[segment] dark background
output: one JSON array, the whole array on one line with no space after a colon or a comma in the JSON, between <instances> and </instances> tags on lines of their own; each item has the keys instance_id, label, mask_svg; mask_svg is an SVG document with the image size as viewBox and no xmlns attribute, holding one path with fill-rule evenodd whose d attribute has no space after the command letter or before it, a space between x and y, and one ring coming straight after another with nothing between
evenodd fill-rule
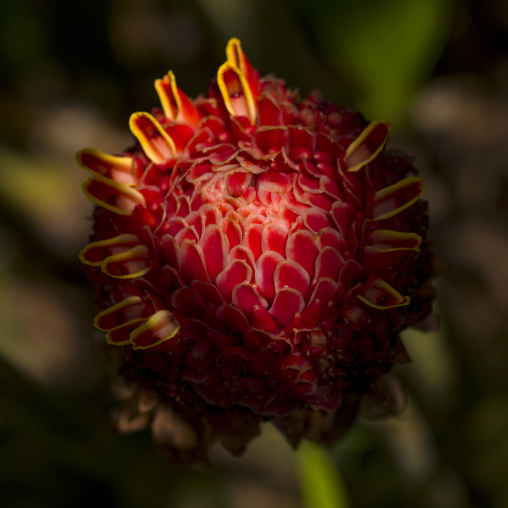
<instances>
[{"instance_id":1,"label":"dark background","mask_svg":"<svg viewBox=\"0 0 508 508\"><path fill-rule=\"evenodd\" d=\"M180 87L193 97L204 92L224 57L225 44L231 35L239 37L249 58L262 74L274 73L305 94L318 87L328 99L360 109L369 120L385 118L394 123L390 144L413 154L422 173L431 210L431 237L447 271L438 279L440 331L427 334L408 330L404 339L414 361L399 371L410 391L411 402L403 417L374 424L360 421L330 453L352 507L456 508L508 506L508 227L508 3L503 0L429 0L420 3L403 0L191 0L187 1L99 0L66 2L59 0L0 0L0 501L1 507L123 507L155 506L177 508L303 507L297 459L283 439L269 426L242 459L232 459L218 449L212 452L213 470L186 469L163 463L145 434L117 438L110 433L109 412L111 407L105 363L100 351L102 340L92 329L92 297L76 255L88 238L91 207L79 188L87 176L74 164L74 152L86 146L114 154L132 143L127 127L129 114L158 104L152 81L174 69Z\"/></svg>"}]
</instances>

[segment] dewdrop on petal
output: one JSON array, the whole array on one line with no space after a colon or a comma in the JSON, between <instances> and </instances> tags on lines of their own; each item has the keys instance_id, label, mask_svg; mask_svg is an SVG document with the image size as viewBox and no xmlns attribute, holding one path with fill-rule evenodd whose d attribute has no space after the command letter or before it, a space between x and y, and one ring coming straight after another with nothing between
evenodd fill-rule
<instances>
[{"instance_id":1,"label":"dewdrop on petal","mask_svg":"<svg viewBox=\"0 0 508 508\"><path fill-rule=\"evenodd\" d=\"M236 38L228 41L226 59L206 95L191 100L178 87L172 71L154 83L162 107L132 115L129 126L136 139L134 147L114 157L89 148L77 153L77 163L90 173L83 190L95 204L93 235L80 256L95 287L99 311L94 325L102 331L117 370L115 394L121 399L114 418L120 433L151 429L154 439L170 459L180 461L204 460L208 447L218 439L231 453L240 455L263 421L272 421L295 447L303 437L324 444L339 438L359 413L383 417L402 405L400 388L390 372L394 365L408 360L398 332L429 317L434 293L430 284L432 255L425 237L428 220L422 182L407 155L385 151L391 125L385 121L368 122L358 113L334 105L313 94L303 100L281 80L271 77L259 78Z\"/></svg>"}]
</instances>

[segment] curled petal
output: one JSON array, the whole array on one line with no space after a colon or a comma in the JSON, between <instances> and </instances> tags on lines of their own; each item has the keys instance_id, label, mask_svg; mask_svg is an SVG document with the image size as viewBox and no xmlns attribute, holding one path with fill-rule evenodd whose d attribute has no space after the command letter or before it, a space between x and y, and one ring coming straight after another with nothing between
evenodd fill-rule
<instances>
[{"instance_id":1,"label":"curled petal","mask_svg":"<svg viewBox=\"0 0 508 508\"><path fill-rule=\"evenodd\" d=\"M100 206L119 215L131 215L135 207L139 205L146 207L146 202L144 196L138 191L123 183L120 183L97 174L87 180L83 185L83 191L88 198Z\"/></svg>"},{"instance_id":2,"label":"curled petal","mask_svg":"<svg viewBox=\"0 0 508 508\"><path fill-rule=\"evenodd\" d=\"M242 71L235 65L228 61L219 68L217 79L218 85L225 104L226 108L231 116L242 116L247 117L251 124L255 123L257 115L257 110L253 94L248 82Z\"/></svg>"},{"instance_id":3,"label":"curled petal","mask_svg":"<svg viewBox=\"0 0 508 508\"><path fill-rule=\"evenodd\" d=\"M144 322L146 321L146 318L136 318L129 321L107 331L105 335L106 342L111 345L120 346L125 346L131 344L130 338L130 334Z\"/></svg>"},{"instance_id":4,"label":"curled petal","mask_svg":"<svg viewBox=\"0 0 508 508\"><path fill-rule=\"evenodd\" d=\"M410 297L401 295L401 294L386 282L380 279L375 279L374 281L364 286L361 294L357 294L358 299L370 307L380 310L384 310L407 305L410 303Z\"/></svg>"},{"instance_id":5,"label":"curled petal","mask_svg":"<svg viewBox=\"0 0 508 508\"><path fill-rule=\"evenodd\" d=\"M149 159L156 164L162 164L175 158L176 154L176 149L174 141L155 118L148 113L142 112L132 114L129 123L131 131L135 135Z\"/></svg>"},{"instance_id":6,"label":"curled petal","mask_svg":"<svg viewBox=\"0 0 508 508\"><path fill-rule=\"evenodd\" d=\"M149 256L149 251L147 247L143 245L139 245L127 251L107 257L101 265L102 271L112 277L119 279L129 279L144 276L151 268L151 262Z\"/></svg>"},{"instance_id":7,"label":"curled petal","mask_svg":"<svg viewBox=\"0 0 508 508\"><path fill-rule=\"evenodd\" d=\"M96 241L89 244L80 252L79 259L85 264L92 266L101 266L102 262L109 256L130 250L131 248L140 244L140 240L136 235L130 234L122 234L108 239Z\"/></svg>"},{"instance_id":8,"label":"curled petal","mask_svg":"<svg viewBox=\"0 0 508 508\"><path fill-rule=\"evenodd\" d=\"M383 220L396 215L416 202L424 191L422 179L415 177L408 177L390 186L384 188L376 192L373 216L374 220Z\"/></svg>"},{"instance_id":9,"label":"curled petal","mask_svg":"<svg viewBox=\"0 0 508 508\"><path fill-rule=\"evenodd\" d=\"M388 230L375 230L372 234L370 240L370 245L366 245L363 250L362 263L365 267L372 271L378 271L390 266L395 267L408 251L418 251L422 241L421 237L415 233L406 233Z\"/></svg>"},{"instance_id":10,"label":"curled petal","mask_svg":"<svg viewBox=\"0 0 508 508\"><path fill-rule=\"evenodd\" d=\"M397 231L381 229L373 231L373 232L370 238L370 245L374 250L383 252L402 249L405 250L417 250L420 246L422 241L422 237L415 233L408 233Z\"/></svg>"},{"instance_id":11,"label":"curled petal","mask_svg":"<svg viewBox=\"0 0 508 508\"><path fill-rule=\"evenodd\" d=\"M180 90L176 84L174 73L171 70L164 78L155 80L155 88L158 94L165 116L170 120L178 122L183 122L192 125L198 125L200 118L191 100Z\"/></svg>"},{"instance_id":12,"label":"curled petal","mask_svg":"<svg viewBox=\"0 0 508 508\"><path fill-rule=\"evenodd\" d=\"M346 152L345 159L348 172L356 172L376 158L385 146L391 127L389 123L385 121L375 121L370 124L360 135L357 139L350 144Z\"/></svg>"},{"instance_id":13,"label":"curled petal","mask_svg":"<svg viewBox=\"0 0 508 508\"><path fill-rule=\"evenodd\" d=\"M171 312L167 310L161 310L155 313L140 326L131 332L130 339L134 349L145 349L154 347L175 337L179 330L179 326L173 317Z\"/></svg>"},{"instance_id":14,"label":"curled petal","mask_svg":"<svg viewBox=\"0 0 508 508\"><path fill-rule=\"evenodd\" d=\"M254 101L256 101L259 95L259 73L253 68L242 49L240 41L236 38L231 38L228 43L226 49L226 54L228 62L240 69L245 78L253 97Z\"/></svg>"},{"instance_id":15,"label":"curled petal","mask_svg":"<svg viewBox=\"0 0 508 508\"><path fill-rule=\"evenodd\" d=\"M144 305L141 298L137 296L131 296L97 314L94 320L94 326L99 329L106 331L114 328L140 317Z\"/></svg>"},{"instance_id":16,"label":"curled petal","mask_svg":"<svg viewBox=\"0 0 508 508\"><path fill-rule=\"evenodd\" d=\"M134 171L134 160L130 157L109 155L94 149L83 149L76 153L76 159L79 166L91 172L113 180L117 182L129 185L135 185L138 180L135 176Z\"/></svg>"}]
</instances>

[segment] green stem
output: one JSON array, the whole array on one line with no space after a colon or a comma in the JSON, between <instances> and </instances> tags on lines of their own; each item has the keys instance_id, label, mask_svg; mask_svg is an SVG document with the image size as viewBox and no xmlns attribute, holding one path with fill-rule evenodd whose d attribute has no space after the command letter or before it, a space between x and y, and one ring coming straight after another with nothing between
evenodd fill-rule
<instances>
[{"instance_id":1,"label":"green stem","mask_svg":"<svg viewBox=\"0 0 508 508\"><path fill-rule=\"evenodd\" d=\"M343 482L340 473L333 463L328 452L312 442L306 441L300 445L297 453L301 482L302 494L305 508L347 508L350 506L344 483Z\"/></svg>"}]
</instances>

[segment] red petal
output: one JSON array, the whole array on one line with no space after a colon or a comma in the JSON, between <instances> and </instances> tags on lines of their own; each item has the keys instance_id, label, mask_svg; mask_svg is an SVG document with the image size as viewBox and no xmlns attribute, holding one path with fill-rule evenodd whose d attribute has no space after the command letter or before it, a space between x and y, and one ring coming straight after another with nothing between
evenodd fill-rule
<instances>
[{"instance_id":1,"label":"red petal","mask_svg":"<svg viewBox=\"0 0 508 508\"><path fill-rule=\"evenodd\" d=\"M158 289L164 293L168 294L177 289L183 286L184 282L181 275L180 271L171 266L164 265L157 275L157 285Z\"/></svg>"},{"instance_id":2,"label":"red petal","mask_svg":"<svg viewBox=\"0 0 508 508\"><path fill-rule=\"evenodd\" d=\"M302 313L302 324L304 328L312 328L318 325L320 321L322 312L322 303L320 299L313 296L308 304L305 308ZM321 283L324 279L319 282Z\"/></svg>"},{"instance_id":3,"label":"red petal","mask_svg":"<svg viewBox=\"0 0 508 508\"><path fill-rule=\"evenodd\" d=\"M181 245L184 240L186 239L192 242L199 243L199 238L195 229L196 228L186 226L175 234L174 233L173 228L170 227L169 234L174 234L175 240L178 245ZM167 223L170 223L176 219L172 219ZM182 224L186 224L185 223L182 218ZM177 224L175 221L173 224Z\"/></svg>"},{"instance_id":4,"label":"red petal","mask_svg":"<svg viewBox=\"0 0 508 508\"><path fill-rule=\"evenodd\" d=\"M268 308L268 303L265 299L261 297L252 285L247 283L243 283L235 287L232 294L232 303L242 310L246 316L249 316L254 307L257 306L264 308Z\"/></svg>"},{"instance_id":5,"label":"red petal","mask_svg":"<svg viewBox=\"0 0 508 508\"><path fill-rule=\"evenodd\" d=\"M338 186L336 182L330 178L326 176L322 176L319 181L319 185L321 189L336 200L342 200L344 199L343 195Z\"/></svg>"},{"instance_id":6,"label":"red petal","mask_svg":"<svg viewBox=\"0 0 508 508\"><path fill-rule=\"evenodd\" d=\"M229 248L232 249L236 246L240 244L242 238L243 232L242 228L243 219L239 213L235 212L228 212L224 218L222 222L222 228L228 239L229 243Z\"/></svg>"},{"instance_id":7,"label":"red petal","mask_svg":"<svg viewBox=\"0 0 508 508\"><path fill-rule=\"evenodd\" d=\"M282 125L282 114L280 109L272 97L269 95L263 97L258 101L258 105L260 121L260 125L266 125L277 126Z\"/></svg>"},{"instance_id":8,"label":"red petal","mask_svg":"<svg viewBox=\"0 0 508 508\"><path fill-rule=\"evenodd\" d=\"M285 174L281 173L272 172L268 172L258 176L256 183L259 189L262 189L268 192L274 192L283 194L287 192L291 187L291 180Z\"/></svg>"},{"instance_id":9,"label":"red petal","mask_svg":"<svg viewBox=\"0 0 508 508\"><path fill-rule=\"evenodd\" d=\"M310 281L309 275L305 269L299 264L291 260L284 260L278 264L275 270L274 275L275 291L278 292L285 287L289 287L295 289L303 296L305 296L309 287Z\"/></svg>"},{"instance_id":10,"label":"red petal","mask_svg":"<svg viewBox=\"0 0 508 508\"><path fill-rule=\"evenodd\" d=\"M284 326L291 322L294 318L296 314L302 311L304 307L304 301L300 292L294 289L286 287L277 292L273 305L269 311L275 320L279 325Z\"/></svg>"},{"instance_id":11,"label":"red petal","mask_svg":"<svg viewBox=\"0 0 508 508\"><path fill-rule=\"evenodd\" d=\"M241 245L238 245L231 250L228 256L228 263L236 259L242 260L246 262L252 269L254 274L255 267L256 263L253 255L251 251L247 248Z\"/></svg>"},{"instance_id":12,"label":"red petal","mask_svg":"<svg viewBox=\"0 0 508 508\"><path fill-rule=\"evenodd\" d=\"M313 305L318 301L324 306L331 302L335 300L335 296L338 286L338 285L334 280L326 278L322 278L317 284L315 288L309 301L309 306Z\"/></svg>"},{"instance_id":13,"label":"red petal","mask_svg":"<svg viewBox=\"0 0 508 508\"><path fill-rule=\"evenodd\" d=\"M206 338L209 343L216 349L220 351L224 350L226 348L231 346L237 342L237 337L235 333L222 333L216 332L212 330L207 330L206 334Z\"/></svg>"},{"instance_id":14,"label":"red petal","mask_svg":"<svg viewBox=\"0 0 508 508\"><path fill-rule=\"evenodd\" d=\"M217 311L217 316L220 321L230 329L236 332L243 332L249 328L249 324L246 317L244 313L236 307L232 305L227 304L220 307Z\"/></svg>"},{"instance_id":15,"label":"red petal","mask_svg":"<svg viewBox=\"0 0 508 508\"><path fill-rule=\"evenodd\" d=\"M192 289L199 295L202 301L212 305L218 307L224 303L224 300L219 291L215 285L199 281L193 281L191 285Z\"/></svg>"},{"instance_id":16,"label":"red petal","mask_svg":"<svg viewBox=\"0 0 508 508\"><path fill-rule=\"evenodd\" d=\"M186 196L179 196L176 198L177 202L177 206L176 215L180 217L185 218L190 214L190 201L188 197Z\"/></svg>"},{"instance_id":17,"label":"red petal","mask_svg":"<svg viewBox=\"0 0 508 508\"><path fill-rule=\"evenodd\" d=\"M334 221L337 227L341 233L344 238L347 237L347 233L350 227L351 222L356 214L353 207L350 203L338 201L332 205L331 214Z\"/></svg>"},{"instance_id":18,"label":"red petal","mask_svg":"<svg viewBox=\"0 0 508 508\"><path fill-rule=\"evenodd\" d=\"M324 211L313 208L306 210L304 217L304 222L307 227L311 231L316 234L322 229L331 226L328 216Z\"/></svg>"},{"instance_id":19,"label":"red petal","mask_svg":"<svg viewBox=\"0 0 508 508\"><path fill-rule=\"evenodd\" d=\"M164 226L164 232L172 236L176 237L179 232L187 226L186 223L182 217L173 217L165 221ZM180 242L177 242L179 245L184 238L181 237Z\"/></svg>"},{"instance_id":20,"label":"red petal","mask_svg":"<svg viewBox=\"0 0 508 508\"><path fill-rule=\"evenodd\" d=\"M269 334L261 330L251 329L244 334L243 339L244 346L249 349L254 350L258 350L262 346L267 343L271 342L272 338Z\"/></svg>"},{"instance_id":21,"label":"red petal","mask_svg":"<svg viewBox=\"0 0 508 508\"><path fill-rule=\"evenodd\" d=\"M196 211L192 211L189 215L185 217L185 222L190 226L194 227L199 238L201 238L203 232L205 227L203 215Z\"/></svg>"},{"instance_id":22,"label":"red petal","mask_svg":"<svg viewBox=\"0 0 508 508\"><path fill-rule=\"evenodd\" d=\"M235 260L225 266L226 267L217 277L215 282L221 293L227 301L231 301L233 291L236 286L245 282L249 282L252 276L252 270L246 262L241 260Z\"/></svg>"},{"instance_id":23,"label":"red petal","mask_svg":"<svg viewBox=\"0 0 508 508\"><path fill-rule=\"evenodd\" d=\"M343 252L344 245L344 241L341 236L340 232L332 228L325 228L320 231L320 234L316 237L316 241L318 245L321 250L328 246L336 249L339 253Z\"/></svg>"},{"instance_id":24,"label":"red petal","mask_svg":"<svg viewBox=\"0 0 508 508\"><path fill-rule=\"evenodd\" d=\"M189 283L195 280L200 280L204 282L210 282L206 269L205 260L201 247L196 243L187 239L182 242L180 247L181 253L181 268L183 276Z\"/></svg>"},{"instance_id":25,"label":"red petal","mask_svg":"<svg viewBox=\"0 0 508 508\"><path fill-rule=\"evenodd\" d=\"M205 309L205 306L195 291L188 287L184 287L175 291L172 295L172 306L183 314L188 317L199 319L201 318Z\"/></svg>"},{"instance_id":26,"label":"red petal","mask_svg":"<svg viewBox=\"0 0 508 508\"><path fill-rule=\"evenodd\" d=\"M205 226L212 224L220 224L222 220L222 215L218 207L209 203L206 203L200 207L199 211L204 217L205 222Z\"/></svg>"},{"instance_id":27,"label":"red petal","mask_svg":"<svg viewBox=\"0 0 508 508\"><path fill-rule=\"evenodd\" d=\"M313 134L306 129L301 127L292 126L288 128L290 149L289 154L290 158L296 161L303 158L310 158L314 151L314 142L315 140Z\"/></svg>"},{"instance_id":28,"label":"red petal","mask_svg":"<svg viewBox=\"0 0 508 508\"><path fill-rule=\"evenodd\" d=\"M253 224L246 227L246 229L243 241L245 246L253 253L254 259L258 259L262 252L262 237L263 225L259 224Z\"/></svg>"},{"instance_id":29,"label":"red petal","mask_svg":"<svg viewBox=\"0 0 508 508\"><path fill-rule=\"evenodd\" d=\"M217 225L208 225L205 230L201 239L200 243L204 256L208 275L212 281L215 280L216 276L224 269L229 249L227 237Z\"/></svg>"},{"instance_id":30,"label":"red petal","mask_svg":"<svg viewBox=\"0 0 508 508\"><path fill-rule=\"evenodd\" d=\"M274 274L277 264L283 260L283 258L279 253L272 251L268 251L261 255L256 263L255 280L256 284L262 292L264 297L269 301L273 301L275 294Z\"/></svg>"},{"instance_id":31,"label":"red petal","mask_svg":"<svg viewBox=\"0 0 508 508\"><path fill-rule=\"evenodd\" d=\"M340 274L339 280L347 287L352 287L355 280L359 275L362 271L362 267L355 259L350 259L345 262Z\"/></svg>"},{"instance_id":32,"label":"red petal","mask_svg":"<svg viewBox=\"0 0 508 508\"><path fill-rule=\"evenodd\" d=\"M251 179L251 175L244 171L236 171L226 177L226 185L228 193L233 196L242 196L247 189L250 183Z\"/></svg>"},{"instance_id":33,"label":"red petal","mask_svg":"<svg viewBox=\"0 0 508 508\"><path fill-rule=\"evenodd\" d=\"M313 207L319 208L325 212L329 213L331 209L335 200L328 197L323 194L315 194L306 192L305 194L307 202Z\"/></svg>"},{"instance_id":34,"label":"red petal","mask_svg":"<svg viewBox=\"0 0 508 508\"><path fill-rule=\"evenodd\" d=\"M287 137L287 129L284 127L261 127L256 130L255 138L256 146L264 153L275 153L281 150L282 147L286 145Z\"/></svg>"},{"instance_id":35,"label":"red petal","mask_svg":"<svg viewBox=\"0 0 508 508\"><path fill-rule=\"evenodd\" d=\"M163 235L161 238L161 248L163 260L167 265L174 267L179 267L180 252L180 248L176 242L172 235Z\"/></svg>"},{"instance_id":36,"label":"red petal","mask_svg":"<svg viewBox=\"0 0 508 508\"><path fill-rule=\"evenodd\" d=\"M270 223L265 225L262 231L262 251L264 252L268 250L276 251L277 252L284 256L286 252L286 245L288 234L287 229L278 223Z\"/></svg>"},{"instance_id":37,"label":"red petal","mask_svg":"<svg viewBox=\"0 0 508 508\"><path fill-rule=\"evenodd\" d=\"M267 332L274 332L277 330L278 326L269 311L260 307L255 307L251 313L250 318L254 326L263 330Z\"/></svg>"},{"instance_id":38,"label":"red petal","mask_svg":"<svg viewBox=\"0 0 508 508\"><path fill-rule=\"evenodd\" d=\"M308 176L302 173L298 177L298 184L301 188L304 191L312 193L316 193L318 194L322 192L320 188L320 180L314 177Z\"/></svg>"},{"instance_id":39,"label":"red petal","mask_svg":"<svg viewBox=\"0 0 508 508\"><path fill-rule=\"evenodd\" d=\"M318 255L318 249L315 241L315 237L309 230L301 230L290 235L287 243L286 250L287 258L297 262L306 270L309 275L310 279L314 278L315 268L315 262Z\"/></svg>"},{"instance_id":40,"label":"red petal","mask_svg":"<svg viewBox=\"0 0 508 508\"><path fill-rule=\"evenodd\" d=\"M266 376L276 368L276 363L280 355L279 350L273 345L268 345L258 352L249 362L249 373L254 376Z\"/></svg>"},{"instance_id":41,"label":"red petal","mask_svg":"<svg viewBox=\"0 0 508 508\"><path fill-rule=\"evenodd\" d=\"M344 260L337 250L331 247L325 247L318 255L316 263L316 279L326 277L336 281L338 280L341 269L344 264Z\"/></svg>"}]
</instances>

